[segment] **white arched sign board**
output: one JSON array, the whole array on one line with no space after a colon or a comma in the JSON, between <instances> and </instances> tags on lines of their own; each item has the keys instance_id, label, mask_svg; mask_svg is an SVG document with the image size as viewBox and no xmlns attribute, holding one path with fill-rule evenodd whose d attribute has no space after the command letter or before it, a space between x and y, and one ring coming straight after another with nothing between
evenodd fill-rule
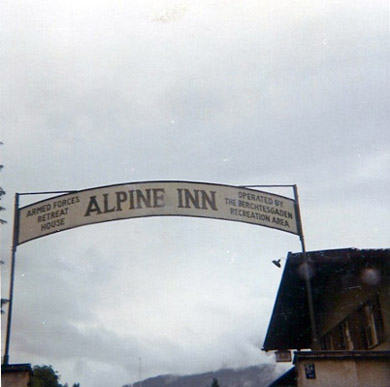
<instances>
[{"instance_id":1,"label":"white arched sign board","mask_svg":"<svg viewBox=\"0 0 390 387\"><path fill-rule=\"evenodd\" d=\"M17 245L54 233L85 225L109 221L132 218L156 216L185 216L221 219L248 223L272 228L299 235L295 201L286 197L261 191L233 186L216 184L180 181L148 181L99 187L76 191L34 203L19 209L17 233Z\"/></svg>"}]
</instances>

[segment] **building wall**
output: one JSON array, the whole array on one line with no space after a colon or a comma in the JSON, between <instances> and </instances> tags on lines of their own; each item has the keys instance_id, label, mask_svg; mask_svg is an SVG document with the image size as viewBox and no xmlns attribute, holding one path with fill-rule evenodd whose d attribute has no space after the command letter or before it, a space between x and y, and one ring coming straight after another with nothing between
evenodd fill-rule
<instances>
[{"instance_id":1,"label":"building wall","mask_svg":"<svg viewBox=\"0 0 390 387\"><path fill-rule=\"evenodd\" d=\"M356 367L357 379L362 386L390 386L390 360L372 360L374 361L360 362L356 362Z\"/></svg>"},{"instance_id":2,"label":"building wall","mask_svg":"<svg viewBox=\"0 0 390 387\"><path fill-rule=\"evenodd\" d=\"M1 386L4 387L26 387L29 385L30 379L30 373L28 372L12 372L8 373L2 373L1 378Z\"/></svg>"},{"instance_id":3,"label":"building wall","mask_svg":"<svg viewBox=\"0 0 390 387\"><path fill-rule=\"evenodd\" d=\"M302 387L368 387L388 387L390 379L390 365L389 360L380 360L376 359L364 360L355 360L353 359L340 361L336 359L332 360L305 359L296 361L297 379L297 386ZM315 374L315 379L310 379L306 378L305 365L314 364Z\"/></svg>"}]
</instances>

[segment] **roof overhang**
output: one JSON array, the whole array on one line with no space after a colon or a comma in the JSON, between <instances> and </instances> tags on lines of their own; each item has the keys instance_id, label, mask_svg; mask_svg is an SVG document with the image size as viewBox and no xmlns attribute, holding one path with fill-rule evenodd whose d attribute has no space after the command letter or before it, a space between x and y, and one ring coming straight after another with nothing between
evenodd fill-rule
<instances>
[{"instance_id":1,"label":"roof overhang","mask_svg":"<svg viewBox=\"0 0 390 387\"><path fill-rule=\"evenodd\" d=\"M302 253L288 253L283 273L263 347L264 351L275 350L300 349L311 348L311 331L305 282L302 269L303 259ZM315 318L319 322L324 313L323 300L322 296L327 290L330 279L338 276L346 279L351 278L359 278L359 272L365 267L389 265L390 259L390 249L369 249L363 250L352 248L343 249L326 250L307 252L307 257L310 269Z\"/></svg>"}]
</instances>

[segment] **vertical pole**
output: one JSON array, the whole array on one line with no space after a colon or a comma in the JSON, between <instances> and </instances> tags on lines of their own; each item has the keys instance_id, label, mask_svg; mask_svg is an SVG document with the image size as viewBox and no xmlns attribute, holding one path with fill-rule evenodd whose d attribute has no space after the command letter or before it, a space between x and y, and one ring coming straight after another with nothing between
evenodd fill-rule
<instances>
[{"instance_id":1,"label":"vertical pole","mask_svg":"<svg viewBox=\"0 0 390 387\"><path fill-rule=\"evenodd\" d=\"M5 346L5 352L3 362L4 366L9 364L9 349L11 329L12 316L13 298L14 282L15 272L15 259L17 246L18 242L19 224L19 195L17 192L15 195L14 220L13 237L11 257L11 269L10 278L9 297L8 314L6 335Z\"/></svg>"},{"instance_id":2,"label":"vertical pole","mask_svg":"<svg viewBox=\"0 0 390 387\"><path fill-rule=\"evenodd\" d=\"M310 274L308 259L307 257L303 232L299 203L297 186L293 185L295 204L296 213L298 230L300 238L302 248L302 252L304 273L309 313L311 329L312 346L314 350L320 349L317 331L316 326L314 310L313 298Z\"/></svg>"}]
</instances>

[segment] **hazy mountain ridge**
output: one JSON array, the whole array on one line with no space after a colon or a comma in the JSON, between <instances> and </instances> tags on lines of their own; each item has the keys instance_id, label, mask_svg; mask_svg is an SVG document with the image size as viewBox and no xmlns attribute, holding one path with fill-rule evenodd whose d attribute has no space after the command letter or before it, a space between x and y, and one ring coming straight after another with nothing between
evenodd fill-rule
<instances>
[{"instance_id":1,"label":"hazy mountain ridge","mask_svg":"<svg viewBox=\"0 0 390 387\"><path fill-rule=\"evenodd\" d=\"M160 387L164 386L173 387L210 387L214 378L217 379L220 387L260 387L269 385L273 380L277 378L279 373L275 372L275 365L264 364L256 366L252 366L244 368L234 369L222 369L217 371L190 375L161 375L143 380L132 384L127 384L121 387Z\"/></svg>"}]
</instances>

